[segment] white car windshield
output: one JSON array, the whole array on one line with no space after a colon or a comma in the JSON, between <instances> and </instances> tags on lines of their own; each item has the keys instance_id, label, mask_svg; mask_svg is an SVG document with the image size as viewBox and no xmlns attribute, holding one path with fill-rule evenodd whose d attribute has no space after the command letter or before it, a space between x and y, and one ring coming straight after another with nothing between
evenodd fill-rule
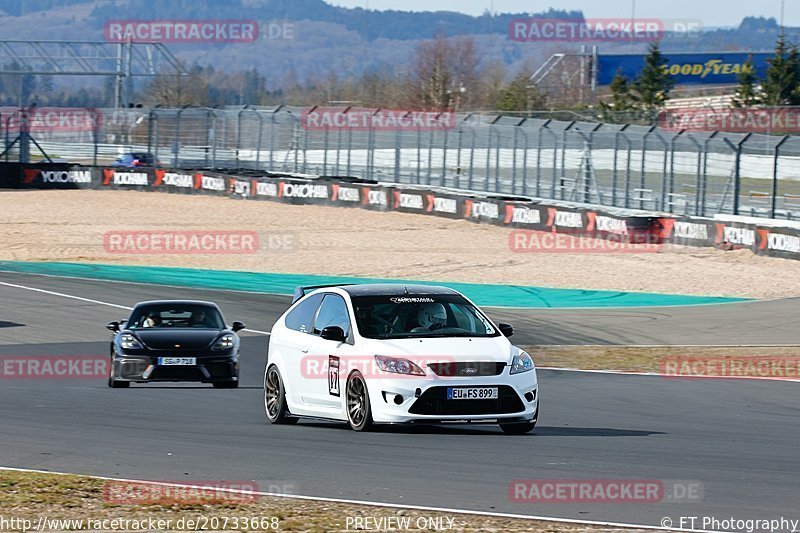
<instances>
[{"instance_id":1,"label":"white car windshield","mask_svg":"<svg viewBox=\"0 0 800 533\"><path fill-rule=\"evenodd\" d=\"M464 298L458 295L431 294L427 295L381 296L360 296L352 298L359 333L364 337L380 339L399 338L455 337L492 337L500 334L484 315Z\"/></svg>"}]
</instances>

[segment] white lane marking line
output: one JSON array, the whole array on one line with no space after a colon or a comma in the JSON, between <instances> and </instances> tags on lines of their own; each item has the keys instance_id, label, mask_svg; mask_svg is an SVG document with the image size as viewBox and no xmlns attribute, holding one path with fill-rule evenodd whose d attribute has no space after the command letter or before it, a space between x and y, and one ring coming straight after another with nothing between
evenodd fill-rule
<instances>
[{"instance_id":1,"label":"white lane marking line","mask_svg":"<svg viewBox=\"0 0 800 533\"><path fill-rule=\"evenodd\" d=\"M27 276L40 276L49 278L99 282L147 286L155 288L161 287L165 287L186 290L192 290L212 292L227 292L245 294L266 295L284 297L288 299L292 299L292 294L284 293L231 289L207 287L197 287L167 284L168 283L153 283L96 278L88 277L38 273L3 270L0 266L0 273L5 274L15 274Z\"/></svg>"},{"instance_id":2,"label":"white lane marking line","mask_svg":"<svg viewBox=\"0 0 800 533\"><path fill-rule=\"evenodd\" d=\"M81 297L37 288L3 282L0 282L0 285L6 286L14 288L32 291L60 297L72 299L94 304L103 305L120 309L131 310L131 307Z\"/></svg>"},{"instance_id":3,"label":"white lane marking line","mask_svg":"<svg viewBox=\"0 0 800 533\"><path fill-rule=\"evenodd\" d=\"M457 514L537 521L629 528L634 528L663 531L689 531L697 533L719 533L712 530L669 528L648 525L584 520L508 513L486 512L472 510L425 506L369 501L274 493L219 487L214 490L236 494L273 497L290 499L359 505L374 507L383 507L395 509L404 509ZM144 480L138 480L97 476L40 470L0 466L0 470L42 474L79 476L97 480L130 483L179 488L203 489L208 487Z\"/></svg>"},{"instance_id":4,"label":"white lane marking line","mask_svg":"<svg viewBox=\"0 0 800 533\"><path fill-rule=\"evenodd\" d=\"M755 380L785 382L800 382L800 379L789 378L751 376L726 376L676 375L648 372L623 371L613 370L594 370L556 367L537 366L537 370L558 371L563 372L586 373L639 376L654 377L660 377L666 380L672 380L687 381L703 379L712 380L725 380L736 379Z\"/></svg>"},{"instance_id":5,"label":"white lane marking line","mask_svg":"<svg viewBox=\"0 0 800 533\"><path fill-rule=\"evenodd\" d=\"M32 291L65 298L101 305L128 310L134 309L132 307L86 298L37 288L3 282L0 282L0 285L19 289ZM244 329L243 331L269 336L271 332L266 332L258 330L248 329Z\"/></svg>"}]
</instances>

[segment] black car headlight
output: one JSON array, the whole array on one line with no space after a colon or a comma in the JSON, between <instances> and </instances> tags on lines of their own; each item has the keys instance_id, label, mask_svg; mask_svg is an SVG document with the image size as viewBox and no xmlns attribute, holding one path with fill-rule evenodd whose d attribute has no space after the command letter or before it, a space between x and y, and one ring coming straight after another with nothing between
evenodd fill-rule
<instances>
[{"instance_id":1,"label":"black car headlight","mask_svg":"<svg viewBox=\"0 0 800 533\"><path fill-rule=\"evenodd\" d=\"M136 337L131 334L122 334L120 338L120 344L121 348L126 349L143 349L143 345Z\"/></svg>"},{"instance_id":2,"label":"black car headlight","mask_svg":"<svg viewBox=\"0 0 800 533\"><path fill-rule=\"evenodd\" d=\"M219 351L226 350L230 349L234 347L234 335L227 334L219 338L212 347L212 350Z\"/></svg>"}]
</instances>

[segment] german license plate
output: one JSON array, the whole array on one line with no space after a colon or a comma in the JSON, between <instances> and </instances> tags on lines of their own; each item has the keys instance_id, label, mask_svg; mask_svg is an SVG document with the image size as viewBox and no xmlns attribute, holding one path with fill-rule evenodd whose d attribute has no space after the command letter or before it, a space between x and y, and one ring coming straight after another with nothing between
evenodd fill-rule
<instances>
[{"instance_id":1,"label":"german license plate","mask_svg":"<svg viewBox=\"0 0 800 533\"><path fill-rule=\"evenodd\" d=\"M498 399L498 388L494 387L464 387L456 388L452 387L447 389L447 400L465 400L488 399Z\"/></svg>"},{"instance_id":2,"label":"german license plate","mask_svg":"<svg viewBox=\"0 0 800 533\"><path fill-rule=\"evenodd\" d=\"M196 365L196 357L158 357L158 365L163 366L192 366Z\"/></svg>"}]
</instances>

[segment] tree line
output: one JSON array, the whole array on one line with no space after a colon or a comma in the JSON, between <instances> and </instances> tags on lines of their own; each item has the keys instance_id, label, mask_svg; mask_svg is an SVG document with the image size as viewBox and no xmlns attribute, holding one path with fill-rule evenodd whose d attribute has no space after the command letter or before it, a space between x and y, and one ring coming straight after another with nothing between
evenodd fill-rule
<instances>
[{"instance_id":1,"label":"tree line","mask_svg":"<svg viewBox=\"0 0 800 533\"><path fill-rule=\"evenodd\" d=\"M738 78L738 84L732 99L732 106L738 108L764 106L800 106L800 50L796 43L790 43L785 33L781 32L777 40L773 57L768 60L768 66L764 79L759 79L751 55L746 62ZM600 103L601 114L608 120L613 120L614 115L639 115L651 118L665 107L675 86L675 79L667 71L667 60L656 42L649 46L644 67L635 79L630 80L619 71L610 84L610 95L608 100Z\"/></svg>"}]
</instances>

